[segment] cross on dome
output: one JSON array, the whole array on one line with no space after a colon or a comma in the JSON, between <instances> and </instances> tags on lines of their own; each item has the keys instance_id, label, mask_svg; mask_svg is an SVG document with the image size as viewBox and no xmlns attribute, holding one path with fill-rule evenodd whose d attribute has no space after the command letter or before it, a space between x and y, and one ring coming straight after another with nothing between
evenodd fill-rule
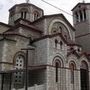
<instances>
[{"instance_id":1,"label":"cross on dome","mask_svg":"<svg viewBox=\"0 0 90 90\"><path fill-rule=\"evenodd\" d=\"M31 0L26 0L26 3L29 3L30 1Z\"/></svg>"},{"instance_id":2,"label":"cross on dome","mask_svg":"<svg viewBox=\"0 0 90 90\"><path fill-rule=\"evenodd\" d=\"M85 0L83 0L83 3L85 3Z\"/></svg>"}]
</instances>

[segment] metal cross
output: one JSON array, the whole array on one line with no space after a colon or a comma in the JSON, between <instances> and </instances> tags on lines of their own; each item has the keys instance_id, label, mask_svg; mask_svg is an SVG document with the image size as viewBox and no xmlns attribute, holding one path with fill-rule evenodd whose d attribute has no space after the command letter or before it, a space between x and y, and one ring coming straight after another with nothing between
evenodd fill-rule
<instances>
[{"instance_id":1,"label":"metal cross","mask_svg":"<svg viewBox=\"0 0 90 90\"><path fill-rule=\"evenodd\" d=\"M26 3L29 3L30 0L26 0Z\"/></svg>"},{"instance_id":2,"label":"metal cross","mask_svg":"<svg viewBox=\"0 0 90 90\"><path fill-rule=\"evenodd\" d=\"M85 3L85 0L83 0L83 3Z\"/></svg>"}]
</instances>

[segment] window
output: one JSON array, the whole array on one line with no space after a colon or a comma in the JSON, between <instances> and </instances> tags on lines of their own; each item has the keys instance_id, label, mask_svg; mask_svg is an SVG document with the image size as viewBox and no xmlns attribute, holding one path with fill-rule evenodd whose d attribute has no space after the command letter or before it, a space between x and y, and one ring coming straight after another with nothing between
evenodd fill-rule
<instances>
[{"instance_id":1,"label":"window","mask_svg":"<svg viewBox=\"0 0 90 90\"><path fill-rule=\"evenodd\" d=\"M74 63L71 63L70 66L70 72L71 80L71 84L74 84L74 71L75 67Z\"/></svg>"},{"instance_id":2,"label":"window","mask_svg":"<svg viewBox=\"0 0 90 90\"><path fill-rule=\"evenodd\" d=\"M57 62L55 63L56 71L56 82L58 82L58 73L59 63Z\"/></svg>"},{"instance_id":3,"label":"window","mask_svg":"<svg viewBox=\"0 0 90 90\"><path fill-rule=\"evenodd\" d=\"M23 8L20 10L21 16L22 19L26 19L27 17L28 10L25 8Z\"/></svg>"},{"instance_id":4,"label":"window","mask_svg":"<svg viewBox=\"0 0 90 90\"><path fill-rule=\"evenodd\" d=\"M75 14L76 20L76 22L79 22L79 17L77 11Z\"/></svg>"},{"instance_id":5,"label":"window","mask_svg":"<svg viewBox=\"0 0 90 90\"><path fill-rule=\"evenodd\" d=\"M68 40L69 39L73 39L71 37L71 34L68 27L63 23L61 21L59 22L60 21L55 22L57 21L53 22L52 20L52 22L49 29L50 29L49 32L50 30L50 34L57 34L61 33L63 35L67 35Z\"/></svg>"},{"instance_id":6,"label":"window","mask_svg":"<svg viewBox=\"0 0 90 90\"><path fill-rule=\"evenodd\" d=\"M86 20L86 10L85 9L83 10L84 14L84 20Z\"/></svg>"},{"instance_id":7,"label":"window","mask_svg":"<svg viewBox=\"0 0 90 90\"><path fill-rule=\"evenodd\" d=\"M75 12L75 14L76 22L79 22L87 20L86 19L86 9L82 9L82 10L77 11L79 12Z\"/></svg>"},{"instance_id":8,"label":"window","mask_svg":"<svg viewBox=\"0 0 90 90\"><path fill-rule=\"evenodd\" d=\"M25 57L24 56L20 54L21 55L16 56L15 61L15 63L14 68L18 70L25 68L24 67L24 61ZM14 74L14 84L17 88L17 85L23 85L23 79L24 75L23 72L17 72L15 73Z\"/></svg>"},{"instance_id":9,"label":"window","mask_svg":"<svg viewBox=\"0 0 90 90\"><path fill-rule=\"evenodd\" d=\"M80 48L78 48L78 52L80 52Z\"/></svg>"},{"instance_id":10,"label":"window","mask_svg":"<svg viewBox=\"0 0 90 90\"><path fill-rule=\"evenodd\" d=\"M60 43L60 49L62 49L63 42L61 40Z\"/></svg>"},{"instance_id":11,"label":"window","mask_svg":"<svg viewBox=\"0 0 90 90\"><path fill-rule=\"evenodd\" d=\"M39 18L39 14L36 10L34 13L34 20L37 20Z\"/></svg>"},{"instance_id":12,"label":"window","mask_svg":"<svg viewBox=\"0 0 90 90\"><path fill-rule=\"evenodd\" d=\"M61 74L63 74L61 73L60 75L60 72L62 68L60 67L63 66L63 63L61 57L58 56L54 57L52 64L53 63L54 67L56 68L54 70L56 71L54 72L55 74L54 74L55 75L55 79L54 80L56 83L61 81L59 81L62 77L61 77L62 75ZM61 75L61 76L60 76Z\"/></svg>"},{"instance_id":13,"label":"window","mask_svg":"<svg viewBox=\"0 0 90 90\"><path fill-rule=\"evenodd\" d=\"M55 39L55 48L57 48L58 41L59 40Z\"/></svg>"},{"instance_id":14,"label":"window","mask_svg":"<svg viewBox=\"0 0 90 90\"><path fill-rule=\"evenodd\" d=\"M83 19L82 12L81 10L79 11L80 17L80 21L84 20Z\"/></svg>"},{"instance_id":15,"label":"window","mask_svg":"<svg viewBox=\"0 0 90 90\"><path fill-rule=\"evenodd\" d=\"M27 12L26 11L22 11L21 14L21 18L26 19Z\"/></svg>"},{"instance_id":16,"label":"window","mask_svg":"<svg viewBox=\"0 0 90 90\"><path fill-rule=\"evenodd\" d=\"M80 76L81 86L81 90L90 90L89 87L89 77L88 66L87 62L83 61L81 63L80 72Z\"/></svg>"}]
</instances>

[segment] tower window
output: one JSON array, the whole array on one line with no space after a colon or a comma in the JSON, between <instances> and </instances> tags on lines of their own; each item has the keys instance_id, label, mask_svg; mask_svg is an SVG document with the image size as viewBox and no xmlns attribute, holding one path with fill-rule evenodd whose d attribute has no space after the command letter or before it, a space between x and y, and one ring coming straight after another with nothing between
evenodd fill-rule
<instances>
[{"instance_id":1,"label":"tower window","mask_svg":"<svg viewBox=\"0 0 90 90\"><path fill-rule=\"evenodd\" d=\"M21 12L21 18L23 18L23 12Z\"/></svg>"},{"instance_id":2,"label":"tower window","mask_svg":"<svg viewBox=\"0 0 90 90\"><path fill-rule=\"evenodd\" d=\"M23 8L20 10L21 16L21 18L26 19L27 17L28 9L27 8Z\"/></svg>"},{"instance_id":3,"label":"tower window","mask_svg":"<svg viewBox=\"0 0 90 90\"><path fill-rule=\"evenodd\" d=\"M80 21L84 20L83 19L82 12L81 10L79 11L80 17Z\"/></svg>"},{"instance_id":4,"label":"tower window","mask_svg":"<svg viewBox=\"0 0 90 90\"><path fill-rule=\"evenodd\" d=\"M26 11L22 11L21 14L21 18L26 19L27 12Z\"/></svg>"},{"instance_id":5,"label":"tower window","mask_svg":"<svg viewBox=\"0 0 90 90\"><path fill-rule=\"evenodd\" d=\"M37 20L39 18L39 14L36 10L34 13L34 20Z\"/></svg>"},{"instance_id":6,"label":"tower window","mask_svg":"<svg viewBox=\"0 0 90 90\"><path fill-rule=\"evenodd\" d=\"M77 12L75 13L76 21L77 23L79 21L79 17Z\"/></svg>"},{"instance_id":7,"label":"tower window","mask_svg":"<svg viewBox=\"0 0 90 90\"><path fill-rule=\"evenodd\" d=\"M86 20L86 10L85 9L83 10L84 14L84 20Z\"/></svg>"},{"instance_id":8,"label":"tower window","mask_svg":"<svg viewBox=\"0 0 90 90\"><path fill-rule=\"evenodd\" d=\"M24 19L26 19L27 12L25 10L24 15Z\"/></svg>"}]
</instances>

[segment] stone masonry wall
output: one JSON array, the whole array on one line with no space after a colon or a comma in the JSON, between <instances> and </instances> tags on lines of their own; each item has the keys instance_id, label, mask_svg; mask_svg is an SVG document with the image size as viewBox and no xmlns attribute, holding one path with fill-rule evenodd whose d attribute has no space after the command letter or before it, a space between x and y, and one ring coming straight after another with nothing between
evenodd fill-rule
<instances>
[{"instance_id":1,"label":"stone masonry wall","mask_svg":"<svg viewBox=\"0 0 90 90\"><path fill-rule=\"evenodd\" d=\"M2 70L9 70L13 68L13 62L15 54L19 51L21 51L22 48L26 48L27 44L28 44L28 40L24 38L22 38L18 36L13 38L17 39L16 40L16 42L12 41L8 41L6 40L5 39L4 44L3 50L2 53L3 51L2 62L12 63L10 64L2 64Z\"/></svg>"}]
</instances>

